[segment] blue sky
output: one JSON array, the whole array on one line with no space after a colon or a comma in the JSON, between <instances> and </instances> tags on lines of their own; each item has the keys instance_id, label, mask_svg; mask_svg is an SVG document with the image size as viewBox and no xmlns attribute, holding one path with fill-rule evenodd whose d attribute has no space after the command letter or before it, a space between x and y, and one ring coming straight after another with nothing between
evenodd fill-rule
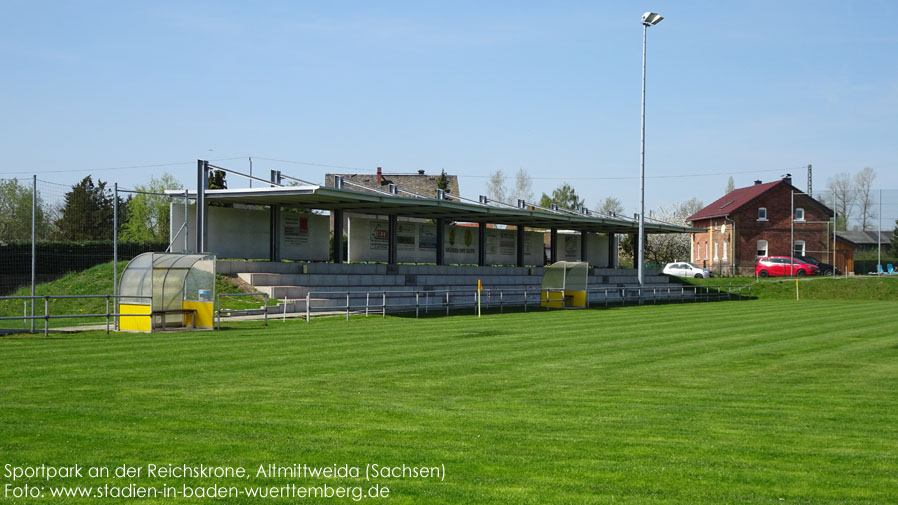
<instances>
[{"instance_id":1,"label":"blue sky","mask_svg":"<svg viewBox=\"0 0 898 505\"><path fill-rule=\"evenodd\" d=\"M533 177L536 194L570 182L591 208L605 196L617 196L631 212L638 204L642 11L658 10L666 19L648 32L646 193L648 208L696 197L708 204L721 195L731 173L738 187L792 172L796 186L806 187L806 166L813 163L816 192L834 173L872 167L879 173L875 188L898 189L898 36L889 23L898 18L898 3L890 2L447 2L52 2L4 0L1 12L6 22L0 38L2 108L0 177L29 176L69 184L88 174L130 188L166 171L194 187L196 158L208 158L235 169L246 168L251 155L258 173L273 168L320 183L327 168L278 160L395 172L440 171L459 174L463 196L474 198L485 190L487 176L498 168L511 175L522 166ZM180 163L180 165L109 170L115 167ZM898 204L883 213L894 221Z\"/></svg>"}]
</instances>

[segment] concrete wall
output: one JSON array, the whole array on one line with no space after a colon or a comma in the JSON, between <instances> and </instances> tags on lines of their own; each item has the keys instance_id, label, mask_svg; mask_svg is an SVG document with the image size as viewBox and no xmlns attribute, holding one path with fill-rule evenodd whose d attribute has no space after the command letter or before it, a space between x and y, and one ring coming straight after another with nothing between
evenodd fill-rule
<instances>
[{"instance_id":1,"label":"concrete wall","mask_svg":"<svg viewBox=\"0 0 898 505\"><path fill-rule=\"evenodd\" d=\"M360 218L350 218L348 230L349 242L349 261L387 261L388 233L388 221ZM399 262L433 263L436 257L436 224L423 222L399 221L397 231L397 253ZM444 230L444 252L446 264L476 264L479 244L478 227L448 225ZM516 263L516 229L504 230L489 228L486 232L486 263L512 265ZM530 265L543 265L543 234L539 232L525 232L524 249L524 263Z\"/></svg>"},{"instance_id":2,"label":"concrete wall","mask_svg":"<svg viewBox=\"0 0 898 505\"><path fill-rule=\"evenodd\" d=\"M223 258L269 259L270 229L270 214L268 208L234 208L209 206L208 211L207 238L207 251ZM329 217L313 214L300 214L283 210L280 221L280 239L281 255L283 259L318 261L327 261L329 257ZM172 245L172 252L184 252L184 236L181 228L184 222L184 204L173 203L171 207L170 230L170 237L174 237L176 233L181 232ZM196 243L196 209L194 204L188 207L189 223L188 249L192 250Z\"/></svg>"}]
</instances>

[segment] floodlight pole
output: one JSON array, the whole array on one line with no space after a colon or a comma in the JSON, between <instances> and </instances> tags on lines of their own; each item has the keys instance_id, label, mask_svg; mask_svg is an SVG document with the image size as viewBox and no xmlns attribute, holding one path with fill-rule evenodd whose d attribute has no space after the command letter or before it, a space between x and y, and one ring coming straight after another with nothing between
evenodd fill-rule
<instances>
[{"instance_id":1,"label":"floodlight pole","mask_svg":"<svg viewBox=\"0 0 898 505\"><path fill-rule=\"evenodd\" d=\"M647 28L651 25L657 24L662 19L659 15L651 13L645 13L643 19L642 85L641 122L640 179L640 205L638 235L638 253L637 268L638 282L641 288L644 284L645 270L644 262L645 244L645 223L644 219L645 209L645 109L646 83L646 54Z\"/></svg>"}]
</instances>

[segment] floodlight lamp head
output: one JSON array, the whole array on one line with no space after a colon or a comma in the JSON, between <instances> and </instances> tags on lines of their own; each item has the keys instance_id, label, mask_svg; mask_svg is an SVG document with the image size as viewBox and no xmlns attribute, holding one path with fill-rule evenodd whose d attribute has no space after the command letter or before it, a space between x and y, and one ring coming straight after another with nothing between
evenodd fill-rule
<instances>
[{"instance_id":1,"label":"floodlight lamp head","mask_svg":"<svg viewBox=\"0 0 898 505\"><path fill-rule=\"evenodd\" d=\"M663 18L660 14L651 12L647 12L642 15L642 21L643 25L648 26L653 26L659 23Z\"/></svg>"}]
</instances>

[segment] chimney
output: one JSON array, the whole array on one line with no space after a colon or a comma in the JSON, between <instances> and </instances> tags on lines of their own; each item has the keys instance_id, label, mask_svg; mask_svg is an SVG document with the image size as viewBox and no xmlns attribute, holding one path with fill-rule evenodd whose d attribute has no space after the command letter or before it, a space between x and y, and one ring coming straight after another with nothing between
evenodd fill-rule
<instances>
[{"instance_id":1,"label":"chimney","mask_svg":"<svg viewBox=\"0 0 898 505\"><path fill-rule=\"evenodd\" d=\"M762 184L762 181L760 180L755 180L754 183L754 185L758 185Z\"/></svg>"},{"instance_id":2,"label":"chimney","mask_svg":"<svg viewBox=\"0 0 898 505\"><path fill-rule=\"evenodd\" d=\"M792 184L792 180L791 175L792 174L788 173L781 179L787 184Z\"/></svg>"},{"instance_id":3,"label":"chimney","mask_svg":"<svg viewBox=\"0 0 898 505\"><path fill-rule=\"evenodd\" d=\"M382 179L383 181L382 174L382 167L377 166L377 182L380 186L382 183Z\"/></svg>"},{"instance_id":4,"label":"chimney","mask_svg":"<svg viewBox=\"0 0 898 505\"><path fill-rule=\"evenodd\" d=\"M418 175L423 175L425 174L425 170L423 169L419 169L418 171Z\"/></svg>"}]
</instances>

